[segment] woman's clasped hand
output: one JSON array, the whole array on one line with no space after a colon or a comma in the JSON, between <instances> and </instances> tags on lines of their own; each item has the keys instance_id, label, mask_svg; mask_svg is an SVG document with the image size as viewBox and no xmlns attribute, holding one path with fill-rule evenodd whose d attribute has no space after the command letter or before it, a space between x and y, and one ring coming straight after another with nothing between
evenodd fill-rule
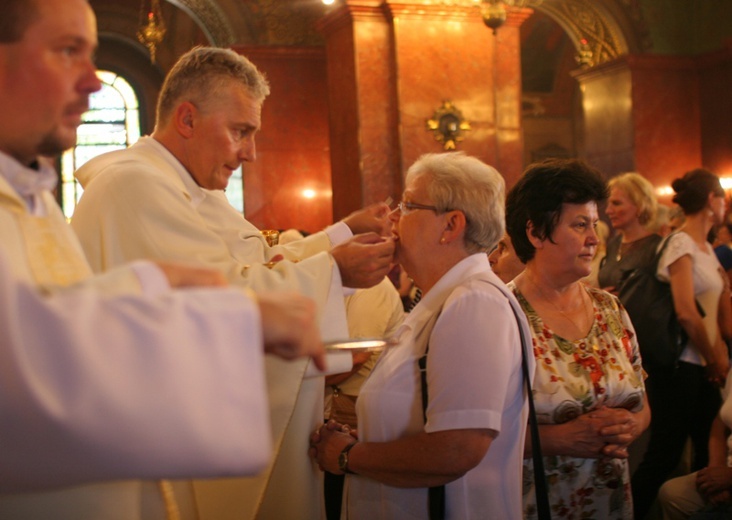
<instances>
[{"instance_id":1,"label":"woman's clasped hand","mask_svg":"<svg viewBox=\"0 0 732 520\"><path fill-rule=\"evenodd\" d=\"M310 435L310 456L316 460L321 470L336 474L341 474L345 473L339 467L338 460L342 450L351 444L358 442L357 431L346 424L342 424L332 420L330 420Z\"/></svg>"},{"instance_id":2,"label":"woman's clasped hand","mask_svg":"<svg viewBox=\"0 0 732 520\"><path fill-rule=\"evenodd\" d=\"M607 457L624 459L628 457L627 447L639 436L642 431L634 414L624 409L601 407L587 414L583 414L566 423L545 427L557 429L563 435L557 435L557 439L564 445L560 451L567 455L584 458L598 458ZM545 449L549 452L549 445Z\"/></svg>"}]
</instances>

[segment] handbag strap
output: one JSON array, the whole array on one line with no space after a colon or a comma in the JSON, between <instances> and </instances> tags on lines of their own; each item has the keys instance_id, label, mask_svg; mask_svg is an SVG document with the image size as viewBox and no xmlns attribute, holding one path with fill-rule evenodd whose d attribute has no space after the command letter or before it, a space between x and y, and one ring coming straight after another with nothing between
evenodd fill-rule
<instances>
[{"instance_id":1,"label":"handbag strap","mask_svg":"<svg viewBox=\"0 0 732 520\"><path fill-rule=\"evenodd\" d=\"M539 433L534 404L527 358L529 344L525 335L518 312L509 299L509 305L517 322L521 342L522 364L522 371L527 393L529 408L529 426L531 430L532 454L534 465L534 475L538 520L551 520L551 512L548 497L548 489L545 476ZM429 520L441 520L445 518L445 485L428 488L429 508ZM427 379L427 356L429 349L429 342L427 342L424 354L419 358L418 363L420 373L423 420L426 425L427 419L428 392ZM508 298L503 289L491 282L487 282L495 287Z\"/></svg>"},{"instance_id":2,"label":"handbag strap","mask_svg":"<svg viewBox=\"0 0 732 520\"><path fill-rule=\"evenodd\" d=\"M551 520L551 511L548 498L548 487L546 481L538 426L537 422L527 358L528 342L521 324L517 310L510 304L518 325L522 348L522 370L526 388L529 407L529 425L531 433L532 452L537 510L539 520Z\"/></svg>"},{"instance_id":3,"label":"handbag strap","mask_svg":"<svg viewBox=\"0 0 732 520\"><path fill-rule=\"evenodd\" d=\"M657 275L658 265L665 250L667 246L670 241L671 237L680 232L678 231L673 231L662 239L660 247L656 253L653 264L653 270L654 268L653 275L655 276Z\"/></svg>"},{"instance_id":4,"label":"handbag strap","mask_svg":"<svg viewBox=\"0 0 732 520\"><path fill-rule=\"evenodd\" d=\"M445 517L445 485L428 487L429 510L429 520L443 520ZM428 401L427 372L427 356L429 348L429 343L428 341L423 356L419 358L418 363L420 374L421 385L422 405L423 421L426 425L427 419L426 413Z\"/></svg>"}]
</instances>

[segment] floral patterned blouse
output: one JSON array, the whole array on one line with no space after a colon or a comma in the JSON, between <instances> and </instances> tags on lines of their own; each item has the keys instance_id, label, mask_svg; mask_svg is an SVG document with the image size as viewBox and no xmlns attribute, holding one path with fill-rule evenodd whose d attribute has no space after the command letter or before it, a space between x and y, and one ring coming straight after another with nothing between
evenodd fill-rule
<instances>
[{"instance_id":1,"label":"floral patterned blouse","mask_svg":"<svg viewBox=\"0 0 732 520\"><path fill-rule=\"evenodd\" d=\"M509 286L516 296L528 318L532 333L534 354L537 361L533 390L535 405L539 424L560 424L603 406L625 408L634 412L642 409L645 390L643 381L644 375L635 334L627 313L616 297L602 290L586 287L593 303L594 321L587 337L576 341L569 341L555 334L534 310L512 282ZM545 456L544 461L553 518L576 519L633 519L633 512L627 459L589 459L564 456ZM524 518L529 520L537 518L533 473L533 460L524 459L523 492Z\"/></svg>"}]
</instances>

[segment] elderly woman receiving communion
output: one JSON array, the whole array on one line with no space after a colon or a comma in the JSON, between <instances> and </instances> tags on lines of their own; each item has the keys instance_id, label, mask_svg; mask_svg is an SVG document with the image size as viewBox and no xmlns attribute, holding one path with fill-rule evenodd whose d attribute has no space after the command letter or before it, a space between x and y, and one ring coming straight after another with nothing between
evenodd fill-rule
<instances>
[{"instance_id":1,"label":"elderly woman receiving communion","mask_svg":"<svg viewBox=\"0 0 732 520\"><path fill-rule=\"evenodd\" d=\"M428 513L428 487L445 486L445 517L454 519L521 518L521 464L528 414L521 367L520 326L528 335L528 327L515 299L490 268L486 254L504 233L504 181L495 169L461 153L424 155L409 169L402 201L391 215L396 243L396 259L425 294L394 337L398 344L386 350L363 387L357 405L359 428L357 437L344 425L329 423L311 437L311 451L322 468L335 473L347 473L344 501L347 518L427 519ZM427 404L424 413L418 360L426 353ZM528 368L533 372L533 358Z\"/></svg>"}]
</instances>

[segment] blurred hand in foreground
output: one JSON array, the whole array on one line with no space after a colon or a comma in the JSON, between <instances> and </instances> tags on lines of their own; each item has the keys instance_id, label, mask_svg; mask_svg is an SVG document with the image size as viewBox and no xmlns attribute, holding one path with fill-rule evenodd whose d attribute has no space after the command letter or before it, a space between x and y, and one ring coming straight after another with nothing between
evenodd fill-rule
<instances>
[{"instance_id":1,"label":"blurred hand in foreground","mask_svg":"<svg viewBox=\"0 0 732 520\"><path fill-rule=\"evenodd\" d=\"M318 369L325 370L325 353L316 319L316 306L313 300L296 293L271 293L257 295L261 315L263 335L266 352L288 360L310 355Z\"/></svg>"},{"instance_id":2,"label":"blurred hand in foreground","mask_svg":"<svg viewBox=\"0 0 732 520\"><path fill-rule=\"evenodd\" d=\"M193 266L180 263L158 261L154 262L167 278L169 285L173 288L196 287L221 287L229 285L226 278L220 271L208 268Z\"/></svg>"}]
</instances>

